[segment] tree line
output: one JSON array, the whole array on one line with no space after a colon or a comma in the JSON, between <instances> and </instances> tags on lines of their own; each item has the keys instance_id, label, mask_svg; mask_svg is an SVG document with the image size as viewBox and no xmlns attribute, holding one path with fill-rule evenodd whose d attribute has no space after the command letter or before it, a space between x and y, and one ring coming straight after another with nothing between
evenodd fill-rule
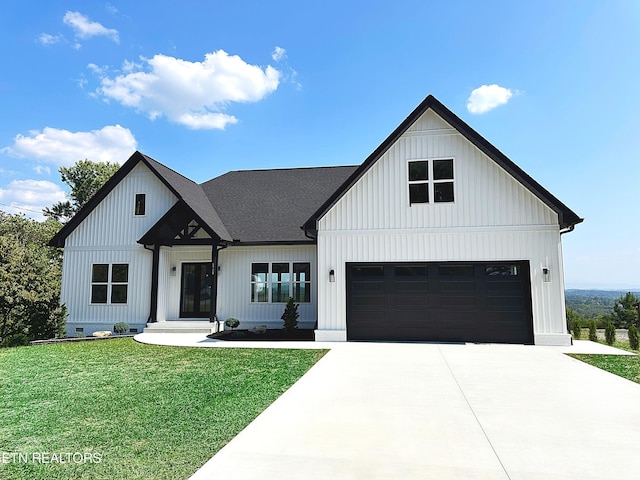
<instances>
[{"instance_id":1,"label":"tree line","mask_svg":"<svg viewBox=\"0 0 640 480\"><path fill-rule=\"evenodd\" d=\"M65 306L60 304L60 295L62 271L62 250L48 246L48 242L119 168L119 164L108 162L93 162L89 160L82 160L70 167L60 167L61 180L71 188L67 199L42 210L46 221L40 222L21 215L9 214L0 210L0 346L11 346L27 344L31 340L47 339L64 336L64 328L67 314Z\"/></svg>"}]
</instances>

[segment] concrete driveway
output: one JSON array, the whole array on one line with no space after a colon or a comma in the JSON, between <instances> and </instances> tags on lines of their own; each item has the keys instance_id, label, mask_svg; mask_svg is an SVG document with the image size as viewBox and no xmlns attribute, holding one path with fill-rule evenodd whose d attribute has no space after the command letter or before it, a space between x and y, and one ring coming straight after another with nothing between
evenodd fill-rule
<instances>
[{"instance_id":1,"label":"concrete driveway","mask_svg":"<svg viewBox=\"0 0 640 480\"><path fill-rule=\"evenodd\" d=\"M197 472L192 479L430 479L593 480L639 478L637 458L640 447L640 386L565 356L559 348L509 345L335 343L332 350L289 390Z\"/></svg>"}]
</instances>

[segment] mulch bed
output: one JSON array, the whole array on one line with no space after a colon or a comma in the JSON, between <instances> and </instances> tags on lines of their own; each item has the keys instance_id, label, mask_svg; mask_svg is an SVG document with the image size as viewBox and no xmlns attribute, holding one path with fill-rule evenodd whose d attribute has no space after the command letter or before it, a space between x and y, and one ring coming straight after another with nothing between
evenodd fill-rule
<instances>
[{"instance_id":1,"label":"mulch bed","mask_svg":"<svg viewBox=\"0 0 640 480\"><path fill-rule=\"evenodd\" d=\"M263 333L254 333L247 330L229 330L211 334L207 336L208 338L229 341L314 341L314 330L308 329L295 331L291 333L287 333L283 330L277 329L270 329Z\"/></svg>"}]
</instances>

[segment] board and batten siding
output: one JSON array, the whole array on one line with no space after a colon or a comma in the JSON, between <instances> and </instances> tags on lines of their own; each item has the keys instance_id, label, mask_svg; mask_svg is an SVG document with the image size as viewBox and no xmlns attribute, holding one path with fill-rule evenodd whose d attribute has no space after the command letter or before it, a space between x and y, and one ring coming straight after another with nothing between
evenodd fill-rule
<instances>
[{"instance_id":1,"label":"board and batten siding","mask_svg":"<svg viewBox=\"0 0 640 480\"><path fill-rule=\"evenodd\" d=\"M89 335L98 330L112 330L115 323L120 321L127 322L131 328L137 328L141 333L149 316L152 253L136 243L178 199L173 194L143 163L139 163L105 198L65 240L61 301L66 304L69 315L67 319L67 335L76 335L76 328L83 328L83 333ZM95 305L90 304L92 265L98 263L129 263L128 301L126 305ZM135 194L146 193L146 210L144 216L134 216Z\"/></svg>"},{"instance_id":2,"label":"board and batten siding","mask_svg":"<svg viewBox=\"0 0 640 480\"><path fill-rule=\"evenodd\" d=\"M458 261L493 261L526 260L530 261L535 344L564 344L571 340L566 331L561 241L557 214L430 109L418 119L318 222L318 311L319 325L315 335L317 340L346 340L346 291L345 264L349 262ZM408 194L408 161L454 158L454 203L410 204ZM550 268L551 282L542 282L542 268ZM328 282L328 272L333 269L336 275L335 283Z\"/></svg>"},{"instance_id":3,"label":"board and batten siding","mask_svg":"<svg viewBox=\"0 0 640 480\"><path fill-rule=\"evenodd\" d=\"M300 303L298 310L300 316L298 320L300 328L313 328L316 322L317 289L316 274L316 245L294 246L246 247L231 247L220 250L219 257L217 312L220 322L232 317L240 320L240 329L246 329L265 324L268 328L282 328L283 324L281 317L285 307L285 303L251 303L251 264L262 262L309 262L311 267L311 303ZM163 292L158 304L158 321L179 320L181 277L182 264L188 263L211 262L211 247L195 247L177 246L172 248L162 248L160 254L159 281L159 291Z\"/></svg>"}]
</instances>

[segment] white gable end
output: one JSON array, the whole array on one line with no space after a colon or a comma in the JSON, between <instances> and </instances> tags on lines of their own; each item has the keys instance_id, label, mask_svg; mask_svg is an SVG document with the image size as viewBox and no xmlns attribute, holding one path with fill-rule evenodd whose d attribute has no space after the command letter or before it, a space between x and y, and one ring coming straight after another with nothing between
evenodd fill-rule
<instances>
[{"instance_id":1,"label":"white gable end","mask_svg":"<svg viewBox=\"0 0 640 480\"><path fill-rule=\"evenodd\" d=\"M178 199L157 177L146 165L140 162L113 189L80 224L66 239L65 248L89 246L93 247L106 246L126 246L135 245L137 240L143 236L171 207ZM136 194L145 194L145 214L136 216L134 211Z\"/></svg>"},{"instance_id":2,"label":"white gable end","mask_svg":"<svg viewBox=\"0 0 640 480\"><path fill-rule=\"evenodd\" d=\"M405 229L517 226L532 225L558 226L557 214L435 113L429 109L419 118L322 218L319 223L319 231L352 230ZM418 160L449 159L453 159L454 169L454 201L450 203L434 203L432 197L429 203L411 205L409 199L408 162Z\"/></svg>"}]
</instances>

